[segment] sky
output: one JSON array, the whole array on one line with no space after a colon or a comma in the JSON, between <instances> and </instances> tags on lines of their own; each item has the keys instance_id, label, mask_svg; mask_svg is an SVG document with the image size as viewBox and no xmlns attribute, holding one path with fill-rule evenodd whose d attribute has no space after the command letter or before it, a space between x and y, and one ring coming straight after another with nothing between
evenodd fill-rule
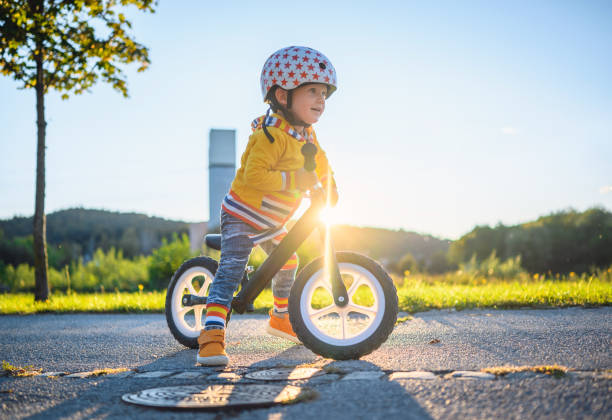
<instances>
[{"instance_id":1,"label":"sky","mask_svg":"<svg viewBox=\"0 0 612 420\"><path fill-rule=\"evenodd\" d=\"M211 128L237 130L237 163L248 141L251 121L267 111L260 94L259 75L267 56L288 45L310 46L329 56L337 72L339 85L315 129L334 171L340 196L335 218L341 223L412 231L455 240L479 225L516 224L569 208L582 211L595 206L612 208L612 1L434 1L318 1L265 4L249 1L161 1L154 15L127 9L136 40L148 47L152 64L145 73L136 73L136 66L127 69L129 100L101 81L88 92L63 101L55 91L46 95L46 213L76 207L140 213L189 222L208 221L208 136ZM18 89L19 83L0 75L0 219L33 215L36 156L35 91Z\"/></svg>"}]
</instances>

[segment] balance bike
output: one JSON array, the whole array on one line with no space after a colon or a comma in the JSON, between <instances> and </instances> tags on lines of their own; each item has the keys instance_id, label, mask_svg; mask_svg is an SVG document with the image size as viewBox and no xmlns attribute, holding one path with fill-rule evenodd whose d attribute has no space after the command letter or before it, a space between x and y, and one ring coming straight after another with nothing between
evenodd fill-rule
<instances>
[{"instance_id":1,"label":"balance bike","mask_svg":"<svg viewBox=\"0 0 612 420\"><path fill-rule=\"evenodd\" d=\"M325 255L307 264L298 274L290 292L288 308L291 325L298 338L308 349L324 357L338 360L357 359L377 349L390 335L397 319L398 301L396 289L390 277L376 261L358 253L334 250L331 234L320 220L319 214L325 205L325 193L318 183L310 192L310 206L266 260L254 271L248 266L243 277L240 290L233 299L231 305L232 310L241 314L252 309L252 303L291 256L315 229L319 228L326 244ZM197 339L202 328L208 291L219 263L212 258L201 256L185 261L174 274L168 286L165 308L167 322L171 332L180 343L191 348L198 348ZM314 156L317 150L313 144L307 142L302 149L307 170L315 170ZM205 237L206 245L210 248L220 250L221 235L210 234Z\"/></svg>"}]
</instances>

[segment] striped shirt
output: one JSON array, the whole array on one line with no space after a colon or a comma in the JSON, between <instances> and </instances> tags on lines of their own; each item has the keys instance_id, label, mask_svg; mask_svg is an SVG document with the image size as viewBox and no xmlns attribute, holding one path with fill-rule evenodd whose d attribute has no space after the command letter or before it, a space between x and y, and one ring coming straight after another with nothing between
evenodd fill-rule
<instances>
[{"instance_id":1,"label":"striped shirt","mask_svg":"<svg viewBox=\"0 0 612 420\"><path fill-rule=\"evenodd\" d=\"M254 207L241 200L232 190L226 196L222 204L223 210L253 227L259 232L249 236L255 245L268 240L278 243L287 232L284 226L300 205L303 195L299 192L293 192L281 191L268 194L263 197L261 209Z\"/></svg>"}]
</instances>

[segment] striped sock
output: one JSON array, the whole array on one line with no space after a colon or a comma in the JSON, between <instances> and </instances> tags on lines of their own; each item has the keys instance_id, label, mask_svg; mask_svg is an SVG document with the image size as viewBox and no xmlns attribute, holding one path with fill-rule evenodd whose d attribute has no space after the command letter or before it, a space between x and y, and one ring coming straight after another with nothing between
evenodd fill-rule
<instances>
[{"instance_id":1,"label":"striped sock","mask_svg":"<svg viewBox=\"0 0 612 420\"><path fill-rule=\"evenodd\" d=\"M228 307L219 304L213 303L208 303L206 306L206 314L204 326L204 330L219 329L224 329L226 324L226 320L229 309Z\"/></svg>"},{"instance_id":2,"label":"striped sock","mask_svg":"<svg viewBox=\"0 0 612 420\"><path fill-rule=\"evenodd\" d=\"M299 261L297 254L294 253L281 269L282 270L294 270L298 267Z\"/></svg>"},{"instance_id":3,"label":"striped sock","mask_svg":"<svg viewBox=\"0 0 612 420\"><path fill-rule=\"evenodd\" d=\"M289 312L288 311L288 298L282 298L275 296L274 297L274 312L280 314Z\"/></svg>"}]
</instances>

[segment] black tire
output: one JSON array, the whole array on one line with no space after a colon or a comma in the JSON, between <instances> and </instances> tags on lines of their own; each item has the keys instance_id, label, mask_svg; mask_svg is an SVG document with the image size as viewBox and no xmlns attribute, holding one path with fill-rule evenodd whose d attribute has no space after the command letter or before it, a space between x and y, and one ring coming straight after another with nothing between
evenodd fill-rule
<instances>
[{"instance_id":1,"label":"black tire","mask_svg":"<svg viewBox=\"0 0 612 420\"><path fill-rule=\"evenodd\" d=\"M208 257L201 256L185 261L174 274L168 286L165 307L166 318L169 329L178 342L189 348L198 348L197 340L199 335L199 331L185 331L185 328L181 329L179 320L175 318L177 309L172 307L175 298L174 294L176 290L177 283L183 281L182 277L191 269L199 270L208 277L212 276L213 279L219 265L217 261ZM228 314L227 321L229 321L230 314ZM181 296L183 288L180 288Z\"/></svg>"},{"instance_id":2,"label":"black tire","mask_svg":"<svg viewBox=\"0 0 612 420\"><path fill-rule=\"evenodd\" d=\"M349 269L351 264L362 268L370 274L369 281L378 282L382 291L380 298L384 300L384 312L380 318L376 314L379 324L373 323L375 329L362 338L357 337L358 342L352 342L346 345L337 342L333 344L329 342L335 339L326 340L324 333L316 332L314 324L305 322L301 301L304 290L310 279L320 275L320 271L324 266L324 261L322 257L314 260L305 267L296 278L291 290L288 307L291 324L297 336L308 349L324 357L338 360L357 359L372 352L385 342L393 330L397 319L398 307L397 291L390 277L378 263L368 257L352 252L337 252L336 256L342 273L343 269Z\"/></svg>"}]
</instances>

